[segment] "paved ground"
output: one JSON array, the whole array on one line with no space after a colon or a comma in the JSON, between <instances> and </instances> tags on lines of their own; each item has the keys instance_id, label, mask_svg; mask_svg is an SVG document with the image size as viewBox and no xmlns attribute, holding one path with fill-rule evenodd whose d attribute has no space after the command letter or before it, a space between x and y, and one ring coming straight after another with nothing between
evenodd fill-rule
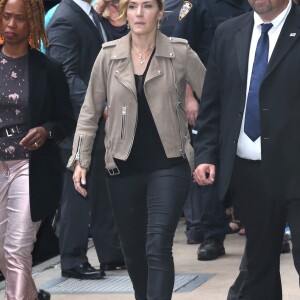
<instances>
[{"instance_id":1,"label":"paved ground","mask_svg":"<svg viewBox=\"0 0 300 300\"><path fill-rule=\"evenodd\" d=\"M226 255L214 261L206 262L197 261L196 254L198 245L187 245L184 233L184 226L183 221L180 221L176 234L174 245L174 255L176 270L176 274L196 274L211 273L215 275L206 282L192 291L191 292L174 294L172 300L225 300L227 295L228 288L237 276L239 263L243 252L244 242L244 237L237 235L229 235L225 240ZM298 277L294 268L291 254L285 254L281 256L281 269L284 300L300 300L300 295ZM38 286L44 285L60 277L60 269L59 258L55 258L34 268L34 278ZM67 295L52 295L51 300L67 300L71 299L78 300L134 300L133 294L77 294ZM94 248L95 247L91 247L88 254L91 264L98 267L98 264ZM126 275L126 271L116 271L112 272L107 272L107 276ZM0 300L4 299L3 290L0 294ZM4 287L0 285L0 289Z\"/></svg>"}]
</instances>

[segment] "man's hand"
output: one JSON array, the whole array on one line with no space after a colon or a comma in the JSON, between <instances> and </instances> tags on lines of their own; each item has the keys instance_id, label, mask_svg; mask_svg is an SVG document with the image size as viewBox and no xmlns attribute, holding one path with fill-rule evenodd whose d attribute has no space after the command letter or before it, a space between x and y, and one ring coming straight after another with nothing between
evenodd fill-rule
<instances>
[{"instance_id":1,"label":"man's hand","mask_svg":"<svg viewBox=\"0 0 300 300\"><path fill-rule=\"evenodd\" d=\"M199 112L199 108L200 108L199 104L197 100L194 96L193 91L190 85L187 84L186 87L186 105L185 110L189 125L190 125L194 127L196 122L197 117Z\"/></svg>"},{"instance_id":2,"label":"man's hand","mask_svg":"<svg viewBox=\"0 0 300 300\"><path fill-rule=\"evenodd\" d=\"M213 184L215 179L215 165L209 164L200 164L195 170L193 174L194 180L200 185L204 185L202 186Z\"/></svg>"}]
</instances>

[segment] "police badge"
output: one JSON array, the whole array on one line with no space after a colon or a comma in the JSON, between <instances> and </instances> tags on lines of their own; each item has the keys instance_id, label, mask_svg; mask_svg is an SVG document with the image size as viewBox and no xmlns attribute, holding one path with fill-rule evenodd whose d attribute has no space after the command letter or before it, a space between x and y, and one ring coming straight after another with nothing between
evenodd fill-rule
<instances>
[{"instance_id":1,"label":"police badge","mask_svg":"<svg viewBox=\"0 0 300 300\"><path fill-rule=\"evenodd\" d=\"M179 20L181 20L188 14L192 7L193 6L191 2L187 1L184 1L184 2L180 11L179 16Z\"/></svg>"}]
</instances>

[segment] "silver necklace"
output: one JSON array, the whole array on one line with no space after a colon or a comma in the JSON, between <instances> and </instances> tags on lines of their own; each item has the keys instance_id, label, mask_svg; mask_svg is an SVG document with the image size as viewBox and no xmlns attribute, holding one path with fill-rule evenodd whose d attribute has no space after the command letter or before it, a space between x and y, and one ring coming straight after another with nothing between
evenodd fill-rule
<instances>
[{"instance_id":1,"label":"silver necklace","mask_svg":"<svg viewBox=\"0 0 300 300\"><path fill-rule=\"evenodd\" d=\"M148 57L154 48L155 47L151 47L144 52L133 47L134 52L138 58L140 64L142 65L146 62Z\"/></svg>"}]
</instances>

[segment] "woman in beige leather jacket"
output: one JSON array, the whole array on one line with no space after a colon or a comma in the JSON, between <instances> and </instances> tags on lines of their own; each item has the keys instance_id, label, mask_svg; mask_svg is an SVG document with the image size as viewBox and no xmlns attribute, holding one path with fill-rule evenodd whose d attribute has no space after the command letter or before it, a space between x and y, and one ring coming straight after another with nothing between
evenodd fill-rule
<instances>
[{"instance_id":1,"label":"woman in beige leather jacket","mask_svg":"<svg viewBox=\"0 0 300 300\"><path fill-rule=\"evenodd\" d=\"M105 43L95 63L84 103L78 121L73 147L73 154L69 161L68 168L75 169L73 177L76 190L86 197L86 174L89 168L92 147L99 119L107 102L108 116L106 123L106 154L105 159L108 172L107 183L113 209L129 274L133 284L136 300L171 300L174 281L174 267L172 254L173 236L189 189L193 164L193 150L190 144L190 140L185 112L185 92L186 82L191 85L198 98L200 98L205 70L196 53L192 51L185 40L166 37L157 30L163 14L163 0L122 0L120 4L121 17L126 18L131 31L127 36L118 40Z\"/></svg>"}]
</instances>

